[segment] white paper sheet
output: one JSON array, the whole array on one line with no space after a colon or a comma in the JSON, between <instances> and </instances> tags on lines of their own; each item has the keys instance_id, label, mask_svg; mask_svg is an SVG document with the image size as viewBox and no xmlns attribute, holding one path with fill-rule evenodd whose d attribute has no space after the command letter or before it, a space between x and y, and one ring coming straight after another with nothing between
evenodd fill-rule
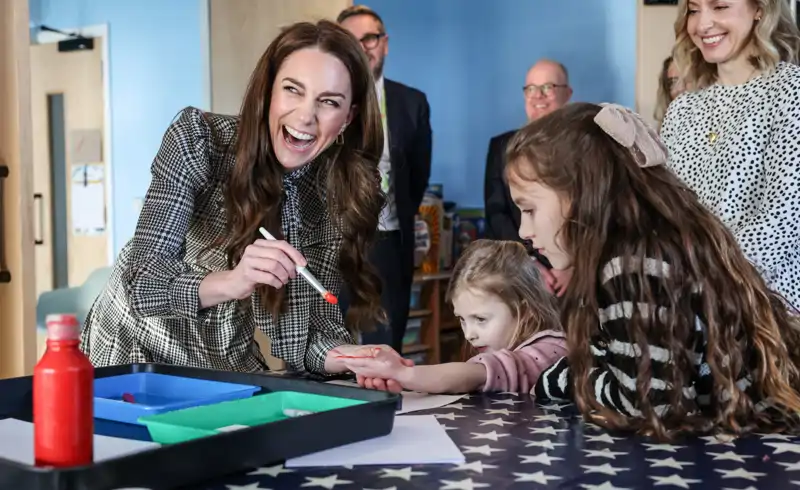
<instances>
[{"instance_id":1,"label":"white paper sheet","mask_svg":"<svg viewBox=\"0 0 800 490\"><path fill-rule=\"evenodd\" d=\"M6 459L29 465L34 465L34 428L32 423L13 419L2 419L0 423L0 458ZM153 448L160 447L157 443L94 435L94 458L95 462L106 460Z\"/></svg>"},{"instance_id":2,"label":"white paper sheet","mask_svg":"<svg viewBox=\"0 0 800 490\"><path fill-rule=\"evenodd\" d=\"M105 217L105 186L104 165L73 165L72 174L72 183L70 191L72 230L75 235L94 235L104 233L106 224Z\"/></svg>"},{"instance_id":3,"label":"white paper sheet","mask_svg":"<svg viewBox=\"0 0 800 490\"><path fill-rule=\"evenodd\" d=\"M445 430L432 414L421 416L396 416L392 432L389 435L343 446L287 460L285 464L285 468L343 466L350 465L401 465L424 464L462 464L466 461L464 455L447 434Z\"/></svg>"},{"instance_id":4,"label":"white paper sheet","mask_svg":"<svg viewBox=\"0 0 800 490\"><path fill-rule=\"evenodd\" d=\"M440 408L455 402L465 397L465 394L447 395L431 394L408 391L402 391L402 408L395 413L400 414L406 414L412 412ZM356 382L344 380L332 380L327 383L353 387L359 387Z\"/></svg>"}]
</instances>

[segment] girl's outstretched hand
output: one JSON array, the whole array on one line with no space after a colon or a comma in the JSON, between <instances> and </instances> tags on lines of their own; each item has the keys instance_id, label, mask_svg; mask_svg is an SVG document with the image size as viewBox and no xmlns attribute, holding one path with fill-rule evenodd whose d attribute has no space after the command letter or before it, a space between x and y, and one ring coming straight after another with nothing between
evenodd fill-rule
<instances>
[{"instance_id":1,"label":"girl's outstretched hand","mask_svg":"<svg viewBox=\"0 0 800 490\"><path fill-rule=\"evenodd\" d=\"M396 380L402 376L403 371L413 366L413 361L404 358L391 348L387 350L380 347L370 347L371 356L356 357L342 359L348 369L356 374L359 385L366 388L398 393L402 391L402 385ZM365 353L366 349L361 352Z\"/></svg>"}]
</instances>

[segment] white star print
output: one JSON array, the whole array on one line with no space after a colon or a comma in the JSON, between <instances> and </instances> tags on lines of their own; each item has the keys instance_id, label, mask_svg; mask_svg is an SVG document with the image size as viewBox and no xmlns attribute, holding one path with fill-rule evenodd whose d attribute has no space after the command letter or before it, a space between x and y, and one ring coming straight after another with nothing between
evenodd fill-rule
<instances>
[{"instance_id":1,"label":"white star print","mask_svg":"<svg viewBox=\"0 0 800 490\"><path fill-rule=\"evenodd\" d=\"M657 444L643 443L644 446L646 446L648 451L660 451L671 452L673 453L682 447L680 446L669 444Z\"/></svg>"},{"instance_id":2,"label":"white star print","mask_svg":"<svg viewBox=\"0 0 800 490\"><path fill-rule=\"evenodd\" d=\"M689 462L677 461L672 457L664 459L652 459L646 458L646 461L650 462L652 468L663 467L676 468L674 469L682 470L684 465L693 465L693 462Z\"/></svg>"},{"instance_id":3,"label":"white star print","mask_svg":"<svg viewBox=\"0 0 800 490\"><path fill-rule=\"evenodd\" d=\"M586 429L590 429L598 431L602 431L605 429L604 428L600 426L590 422L584 422L584 425Z\"/></svg>"},{"instance_id":4,"label":"white star print","mask_svg":"<svg viewBox=\"0 0 800 490\"><path fill-rule=\"evenodd\" d=\"M511 411L507 409L503 408L504 409L486 409L485 412L488 415L505 415L507 416L513 414L517 414L521 412L517 411Z\"/></svg>"},{"instance_id":5,"label":"white star print","mask_svg":"<svg viewBox=\"0 0 800 490\"><path fill-rule=\"evenodd\" d=\"M515 477L515 482L534 482L539 483L543 485L547 485L549 480L561 479L561 477L556 476L546 475L543 471L539 471L534 473L520 473L514 472L513 474Z\"/></svg>"},{"instance_id":6,"label":"white star print","mask_svg":"<svg viewBox=\"0 0 800 490\"><path fill-rule=\"evenodd\" d=\"M748 455L740 455L732 451L728 451L724 453L714 453L712 452L706 453L712 456L714 456L713 460L717 461L718 460L727 460L736 461L741 463L745 463L744 458L751 458L754 456Z\"/></svg>"},{"instance_id":7,"label":"white star print","mask_svg":"<svg viewBox=\"0 0 800 490\"><path fill-rule=\"evenodd\" d=\"M554 435L554 436L558 435L558 432L566 432L568 429L557 429L551 426L546 426L544 427L534 427L530 428L532 434L543 434Z\"/></svg>"},{"instance_id":8,"label":"white star print","mask_svg":"<svg viewBox=\"0 0 800 490\"><path fill-rule=\"evenodd\" d=\"M533 416L534 421L539 422L548 421L555 422L559 422L560 418L555 414L551 413L543 415L537 415Z\"/></svg>"},{"instance_id":9,"label":"white star print","mask_svg":"<svg viewBox=\"0 0 800 490\"><path fill-rule=\"evenodd\" d=\"M627 453L621 452L617 452L611 451L607 448L604 448L600 450L592 450L584 449L583 451L587 453L586 458L595 457L602 457L610 459L615 459L619 455L623 455Z\"/></svg>"},{"instance_id":10,"label":"white star print","mask_svg":"<svg viewBox=\"0 0 800 490\"><path fill-rule=\"evenodd\" d=\"M254 484L249 484L244 486L234 485L226 485L227 489L228 490L270 490L266 488L259 486L259 483L252 483Z\"/></svg>"},{"instance_id":11,"label":"white star print","mask_svg":"<svg viewBox=\"0 0 800 490\"><path fill-rule=\"evenodd\" d=\"M448 430L455 430L458 428L451 426L449 426L444 424L440 424L443 429L447 431Z\"/></svg>"},{"instance_id":12,"label":"white star print","mask_svg":"<svg viewBox=\"0 0 800 490\"><path fill-rule=\"evenodd\" d=\"M476 488L482 488L490 486L484 483L475 482L470 478L460 481L456 481L440 480L443 485L439 490L472 490Z\"/></svg>"},{"instance_id":13,"label":"white star print","mask_svg":"<svg viewBox=\"0 0 800 490\"><path fill-rule=\"evenodd\" d=\"M786 471L795 471L800 470L800 461L793 463L778 462L778 463L786 468Z\"/></svg>"},{"instance_id":14,"label":"white star print","mask_svg":"<svg viewBox=\"0 0 800 490\"><path fill-rule=\"evenodd\" d=\"M553 411L561 411L561 409L570 406L570 404L569 403L563 404L558 404L552 403L554 404L544 405L539 405L540 408L544 410Z\"/></svg>"},{"instance_id":15,"label":"white star print","mask_svg":"<svg viewBox=\"0 0 800 490\"><path fill-rule=\"evenodd\" d=\"M506 405L510 405L512 406L516 404L524 403L523 401L517 400L516 400L509 398L510 399L496 400L491 400L491 403L496 404Z\"/></svg>"},{"instance_id":16,"label":"white star print","mask_svg":"<svg viewBox=\"0 0 800 490\"><path fill-rule=\"evenodd\" d=\"M405 480L410 481L413 476L420 476L425 475L428 473L419 471L414 471L411 466L399 469L386 468L379 471L383 472L382 478L400 478Z\"/></svg>"},{"instance_id":17,"label":"white star print","mask_svg":"<svg viewBox=\"0 0 800 490\"><path fill-rule=\"evenodd\" d=\"M584 484L580 484L580 488L581 487L587 490L629 490L631 489L616 487L611 482L607 481L600 485Z\"/></svg>"},{"instance_id":18,"label":"white star print","mask_svg":"<svg viewBox=\"0 0 800 490\"><path fill-rule=\"evenodd\" d=\"M477 460L470 463L459 464L456 468L452 468L451 471L473 471L477 473L482 474L484 469L493 469L497 468L497 465L483 464L481 460Z\"/></svg>"},{"instance_id":19,"label":"white star print","mask_svg":"<svg viewBox=\"0 0 800 490\"><path fill-rule=\"evenodd\" d=\"M787 443L779 442L777 443L764 443L764 445L769 446L774 448L773 454L781 454L787 452L795 453L800 455L800 444L792 443Z\"/></svg>"},{"instance_id":20,"label":"white star print","mask_svg":"<svg viewBox=\"0 0 800 490\"><path fill-rule=\"evenodd\" d=\"M502 437L506 437L510 435L503 433L499 434L495 431L485 433L471 433L473 439L486 439L496 442Z\"/></svg>"},{"instance_id":21,"label":"white star print","mask_svg":"<svg viewBox=\"0 0 800 490\"><path fill-rule=\"evenodd\" d=\"M463 418L467 416L462 415L458 415L454 413L447 413L445 414L434 414L437 419L441 419L454 420L457 418Z\"/></svg>"},{"instance_id":22,"label":"white star print","mask_svg":"<svg viewBox=\"0 0 800 490\"><path fill-rule=\"evenodd\" d=\"M264 475L268 475L273 477L277 477L281 474L294 472L294 470L287 469L282 465L275 465L277 466L265 467L261 467L247 474L257 476Z\"/></svg>"},{"instance_id":23,"label":"white star print","mask_svg":"<svg viewBox=\"0 0 800 490\"><path fill-rule=\"evenodd\" d=\"M720 444L732 447L736 447L733 442L736 438L732 436L724 434L718 434L720 435L704 436L700 438L705 440L708 445Z\"/></svg>"},{"instance_id":24,"label":"white star print","mask_svg":"<svg viewBox=\"0 0 800 490\"><path fill-rule=\"evenodd\" d=\"M748 487L744 489L741 489L725 488L722 490L759 490L755 487L751 486Z\"/></svg>"},{"instance_id":25,"label":"white star print","mask_svg":"<svg viewBox=\"0 0 800 490\"><path fill-rule=\"evenodd\" d=\"M497 449L493 448L488 445L484 445L482 446L463 446L465 454L472 454L476 453L481 454L487 456L491 456L493 452L500 452L505 450L503 449Z\"/></svg>"},{"instance_id":26,"label":"white star print","mask_svg":"<svg viewBox=\"0 0 800 490\"><path fill-rule=\"evenodd\" d=\"M604 443L613 444L615 440L622 440L622 438L617 438L613 437L606 433L598 435L585 435L585 443L596 442L600 442Z\"/></svg>"},{"instance_id":27,"label":"white star print","mask_svg":"<svg viewBox=\"0 0 800 490\"><path fill-rule=\"evenodd\" d=\"M674 474L668 477L656 476L650 476L651 479L655 480L655 486L667 485L678 486L688 490L690 484L701 483L701 480L695 479L683 479L679 474Z\"/></svg>"},{"instance_id":28,"label":"white star print","mask_svg":"<svg viewBox=\"0 0 800 490\"><path fill-rule=\"evenodd\" d=\"M530 463L538 463L550 466L553 460L562 460L565 458L557 457L553 457L549 456L547 452L543 452L535 456L519 455L522 459L521 464Z\"/></svg>"},{"instance_id":29,"label":"white star print","mask_svg":"<svg viewBox=\"0 0 800 490\"><path fill-rule=\"evenodd\" d=\"M505 425L515 425L511 422L509 422L504 420L500 418L494 418L496 419L492 419L480 421L480 426L492 425L496 425L502 427Z\"/></svg>"},{"instance_id":30,"label":"white star print","mask_svg":"<svg viewBox=\"0 0 800 490\"><path fill-rule=\"evenodd\" d=\"M594 465L581 465L581 467L585 469L587 473L601 473L612 476L616 476L617 473L621 471L629 471L629 468L612 467L609 463L605 463L605 464L593 466Z\"/></svg>"},{"instance_id":31,"label":"white star print","mask_svg":"<svg viewBox=\"0 0 800 490\"><path fill-rule=\"evenodd\" d=\"M525 448L530 447L542 447L552 451L557 446L564 446L567 444L561 443L554 443L549 440L533 441L535 440L523 440L526 444Z\"/></svg>"},{"instance_id":32,"label":"white star print","mask_svg":"<svg viewBox=\"0 0 800 490\"><path fill-rule=\"evenodd\" d=\"M334 474L326 477L304 477L307 481L300 486L305 487L322 487L328 490L332 490L336 485L354 483L351 481L338 479L338 474Z\"/></svg>"},{"instance_id":33,"label":"white star print","mask_svg":"<svg viewBox=\"0 0 800 490\"><path fill-rule=\"evenodd\" d=\"M793 440L792 436L785 434L780 434L774 433L776 434L756 434L758 435L763 439L767 439L787 441L787 442Z\"/></svg>"},{"instance_id":34,"label":"white star print","mask_svg":"<svg viewBox=\"0 0 800 490\"><path fill-rule=\"evenodd\" d=\"M496 394L501 395L510 395L517 396L520 394L516 392L511 392L505 391L503 392L499 392Z\"/></svg>"},{"instance_id":35,"label":"white star print","mask_svg":"<svg viewBox=\"0 0 800 490\"><path fill-rule=\"evenodd\" d=\"M458 409L460 410L466 407L466 406L459 402L460 403L453 403L440 408L447 408Z\"/></svg>"},{"instance_id":36,"label":"white star print","mask_svg":"<svg viewBox=\"0 0 800 490\"><path fill-rule=\"evenodd\" d=\"M715 471L721 474L723 479L734 478L739 478L746 479L752 481L756 481L758 477L767 475L766 473L750 472L742 468L736 468L738 469L731 470L715 469Z\"/></svg>"}]
</instances>

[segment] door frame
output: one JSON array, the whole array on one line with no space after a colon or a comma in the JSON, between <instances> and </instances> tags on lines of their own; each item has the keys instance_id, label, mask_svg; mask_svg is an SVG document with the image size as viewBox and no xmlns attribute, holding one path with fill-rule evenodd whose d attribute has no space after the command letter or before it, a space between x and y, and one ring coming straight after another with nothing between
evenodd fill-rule
<instances>
[{"instance_id":1,"label":"door frame","mask_svg":"<svg viewBox=\"0 0 800 490\"><path fill-rule=\"evenodd\" d=\"M103 154L105 170L105 194L107 249L107 266L112 266L116 257L116 249L114 241L114 235L113 176L111 114L111 96L109 50L109 24L100 24L75 28L60 28L60 30L92 38L101 37L101 56L103 79ZM34 44L45 44L58 42L63 40L70 39L70 36L48 31L38 31Z\"/></svg>"}]
</instances>

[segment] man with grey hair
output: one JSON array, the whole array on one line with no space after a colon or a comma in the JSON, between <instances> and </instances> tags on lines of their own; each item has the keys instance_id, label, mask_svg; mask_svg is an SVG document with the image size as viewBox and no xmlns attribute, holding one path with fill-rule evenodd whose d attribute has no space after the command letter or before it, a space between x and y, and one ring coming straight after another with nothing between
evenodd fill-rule
<instances>
[{"instance_id":1,"label":"man with grey hair","mask_svg":"<svg viewBox=\"0 0 800 490\"><path fill-rule=\"evenodd\" d=\"M516 132L512 130L496 136L491 139L487 156L484 186L486 229L487 238L498 240L512 240L521 241L519 234L520 218L520 211L513 202L504 175L506 146ZM573 93L569 83L568 73L563 64L549 59L541 59L528 70L523 88L524 106L528 121L534 121L554 111L568 103ZM543 265L541 269L548 285L559 294L563 293L563 285L557 279L558 272L552 272L546 259L534 251L530 251Z\"/></svg>"}]
</instances>

